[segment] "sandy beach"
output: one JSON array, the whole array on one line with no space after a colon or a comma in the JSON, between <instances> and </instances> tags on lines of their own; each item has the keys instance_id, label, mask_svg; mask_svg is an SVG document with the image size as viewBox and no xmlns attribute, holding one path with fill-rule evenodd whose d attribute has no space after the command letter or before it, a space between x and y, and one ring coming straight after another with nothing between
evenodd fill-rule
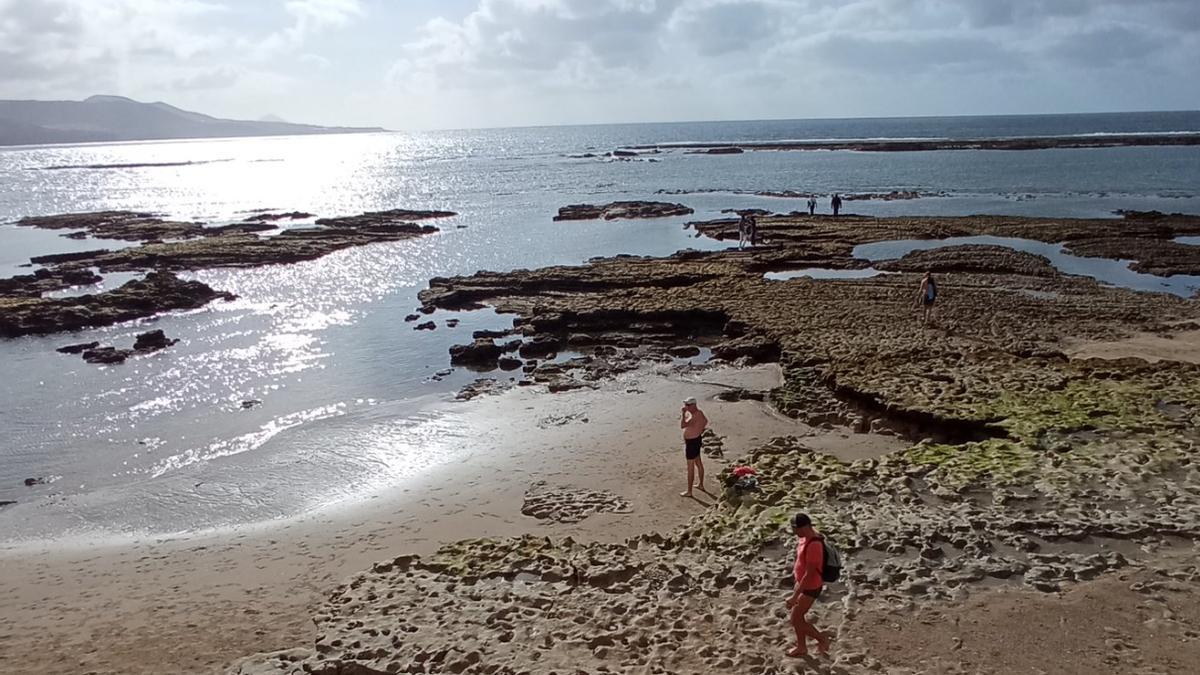
<instances>
[{"instance_id":1,"label":"sandy beach","mask_svg":"<svg viewBox=\"0 0 1200 675\"><path fill-rule=\"evenodd\" d=\"M732 387L762 392L781 383L778 366L676 373L667 367L628 373L595 389L552 395L523 389L449 406L476 440L451 462L361 503L249 529L68 550L3 552L0 592L6 599L0 626L0 671L7 673L218 673L239 656L311 643L315 631L310 616L332 588L351 574L398 553L430 553L445 543L471 537L504 537L524 534L615 542L646 532L671 529L706 508L713 498L682 499L683 461L677 425L678 402L690 394L700 398L729 459L774 436L800 435L844 458L896 449L903 444L883 436L866 445L845 431L819 431L779 414L759 401L722 402L713 396ZM521 515L525 492L534 481L611 493L628 501L629 513L598 513L573 524ZM710 489L725 462L708 457Z\"/></svg>"}]
</instances>

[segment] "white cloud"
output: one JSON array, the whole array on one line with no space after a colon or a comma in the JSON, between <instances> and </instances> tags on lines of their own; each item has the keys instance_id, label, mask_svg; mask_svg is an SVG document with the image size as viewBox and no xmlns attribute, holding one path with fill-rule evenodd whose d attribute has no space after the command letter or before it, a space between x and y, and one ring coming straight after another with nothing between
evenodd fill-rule
<instances>
[{"instance_id":1,"label":"white cloud","mask_svg":"<svg viewBox=\"0 0 1200 675\"><path fill-rule=\"evenodd\" d=\"M360 0L286 0L283 5L291 20L290 25L270 35L258 44L256 55L260 58L268 57L277 53L298 47L314 36L328 29L345 27L354 20L363 16L365 11Z\"/></svg>"}]
</instances>

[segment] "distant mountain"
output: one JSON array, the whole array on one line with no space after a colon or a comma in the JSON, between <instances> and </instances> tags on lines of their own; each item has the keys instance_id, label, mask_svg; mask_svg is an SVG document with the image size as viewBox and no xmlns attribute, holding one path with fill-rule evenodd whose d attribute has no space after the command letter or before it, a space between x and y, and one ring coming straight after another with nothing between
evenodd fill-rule
<instances>
[{"instance_id":1,"label":"distant mountain","mask_svg":"<svg viewBox=\"0 0 1200 675\"><path fill-rule=\"evenodd\" d=\"M144 103L117 96L93 96L83 101L0 100L0 145L7 145L202 138L380 132L382 128L334 127L286 123L275 119L257 121L229 120L180 109L162 102Z\"/></svg>"}]
</instances>

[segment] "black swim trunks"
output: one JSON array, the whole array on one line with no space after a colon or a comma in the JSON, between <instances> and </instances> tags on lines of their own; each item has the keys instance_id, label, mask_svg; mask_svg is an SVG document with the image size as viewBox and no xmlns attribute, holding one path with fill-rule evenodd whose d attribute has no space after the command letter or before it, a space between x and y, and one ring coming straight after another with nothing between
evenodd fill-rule
<instances>
[{"instance_id":1,"label":"black swim trunks","mask_svg":"<svg viewBox=\"0 0 1200 675\"><path fill-rule=\"evenodd\" d=\"M819 598L825 588L822 586L821 588L810 590L803 590L802 593L803 595L811 597L815 600Z\"/></svg>"},{"instance_id":2,"label":"black swim trunks","mask_svg":"<svg viewBox=\"0 0 1200 675\"><path fill-rule=\"evenodd\" d=\"M701 452L701 437L697 437L692 439L685 439L685 458L689 460L699 459Z\"/></svg>"}]
</instances>

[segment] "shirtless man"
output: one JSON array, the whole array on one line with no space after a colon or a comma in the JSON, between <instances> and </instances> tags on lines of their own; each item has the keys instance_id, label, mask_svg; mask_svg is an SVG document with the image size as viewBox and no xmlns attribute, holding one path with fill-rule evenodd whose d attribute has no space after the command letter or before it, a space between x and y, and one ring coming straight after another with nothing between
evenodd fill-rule
<instances>
[{"instance_id":1,"label":"shirtless man","mask_svg":"<svg viewBox=\"0 0 1200 675\"><path fill-rule=\"evenodd\" d=\"M695 398L689 397L684 400L684 404L681 410L680 427L683 431L683 436L685 448L685 457L687 461L687 490L679 495L685 497L692 497L693 476L698 470L699 480L696 485L704 492L704 468L701 457L701 437L707 426L708 420L704 414L697 406Z\"/></svg>"}]
</instances>

